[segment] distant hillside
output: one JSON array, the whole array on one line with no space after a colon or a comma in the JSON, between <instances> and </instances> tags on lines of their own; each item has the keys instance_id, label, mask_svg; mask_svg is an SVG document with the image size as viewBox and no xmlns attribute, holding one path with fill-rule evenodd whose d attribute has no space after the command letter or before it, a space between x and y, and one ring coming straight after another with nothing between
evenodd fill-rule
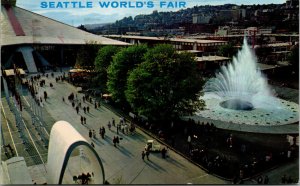
<instances>
[{"instance_id":1,"label":"distant hillside","mask_svg":"<svg viewBox=\"0 0 300 186\"><path fill-rule=\"evenodd\" d=\"M82 25L88 30L94 30L94 29L102 27L109 24L114 24L112 23L102 23L98 24L88 24Z\"/></svg>"},{"instance_id":2,"label":"distant hillside","mask_svg":"<svg viewBox=\"0 0 300 186\"><path fill-rule=\"evenodd\" d=\"M91 28L85 27L92 32L100 34L125 34L128 32L137 32L143 35L155 36L162 35L177 35L199 33L199 32L208 33L213 33L218 26L231 25L242 27L256 26L261 27L272 27L283 28L291 31L293 30L298 31L299 11L298 9L291 10L291 8L287 9L285 4L250 5L244 5L227 4L214 6L209 5L201 6L195 6L191 8L184 9L174 12L173 11L167 12L162 12L154 11L150 14L147 15L141 14L134 17L130 16L117 21L113 23ZM291 12L294 12L294 16L291 17ZM289 28L286 27L287 24Z\"/></svg>"}]
</instances>

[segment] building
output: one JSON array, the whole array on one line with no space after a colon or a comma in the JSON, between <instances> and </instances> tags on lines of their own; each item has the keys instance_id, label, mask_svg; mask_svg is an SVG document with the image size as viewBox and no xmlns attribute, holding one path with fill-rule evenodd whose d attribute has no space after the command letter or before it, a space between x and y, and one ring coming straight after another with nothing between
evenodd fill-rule
<instances>
[{"instance_id":1,"label":"building","mask_svg":"<svg viewBox=\"0 0 300 186\"><path fill-rule=\"evenodd\" d=\"M119 35L105 35L105 37L116 39L125 42L132 44L147 44L151 46L158 44L169 44L173 45L174 48L178 50L197 50L205 52L213 52L217 50L219 46L225 45L229 42L225 41L216 40L192 39L177 38L159 37L155 37L139 36Z\"/></svg>"},{"instance_id":2,"label":"building","mask_svg":"<svg viewBox=\"0 0 300 186\"><path fill-rule=\"evenodd\" d=\"M63 23L54 20L31 12L21 8L14 6L15 2L13 4L9 1L2 1L1 6L1 37L2 35L1 46L2 53L1 60L1 67L4 69L12 68L13 64L23 68L30 73L35 73L45 66L54 64L59 66L68 62L70 66L75 62L76 52L79 47L91 43L101 45L115 45L126 46L129 44L115 40L92 34ZM52 54L49 56L43 56L44 53Z\"/></svg>"},{"instance_id":3,"label":"building","mask_svg":"<svg viewBox=\"0 0 300 186\"><path fill-rule=\"evenodd\" d=\"M223 21L227 22L232 21L237 21L241 19L244 19L246 16L246 9L242 9L234 8L236 9L226 10L220 10L217 14L216 20L217 19L219 21Z\"/></svg>"},{"instance_id":4,"label":"building","mask_svg":"<svg viewBox=\"0 0 300 186\"><path fill-rule=\"evenodd\" d=\"M192 16L193 22L192 20L193 24L208 24L210 21L212 17L212 15L197 14L193 14Z\"/></svg>"}]
</instances>

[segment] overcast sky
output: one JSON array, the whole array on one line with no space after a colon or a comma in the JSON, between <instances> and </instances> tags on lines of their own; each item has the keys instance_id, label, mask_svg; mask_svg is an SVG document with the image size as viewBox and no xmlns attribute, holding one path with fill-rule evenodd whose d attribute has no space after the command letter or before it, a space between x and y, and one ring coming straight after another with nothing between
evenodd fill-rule
<instances>
[{"instance_id":1,"label":"overcast sky","mask_svg":"<svg viewBox=\"0 0 300 186\"><path fill-rule=\"evenodd\" d=\"M127 2L132 1L130 2L143 1L141 2L153 1L156 8L100 8L98 5L98 0L77 0L84 3L87 1L91 1L93 4L93 8L65 8L61 9L53 8L52 9L46 8L41 8L41 1L49 2L50 1L55 3L59 2L70 1L68 0L17 0L17 6L51 18L65 23L73 26L77 26L81 24L88 24L109 23L113 22L117 20L121 19L126 16L133 16L140 14L147 14L151 13L155 10L162 11L175 11L179 10L178 8L160 9L159 4L160 1L177 1L175 0L99 0L101 1L115 1L119 2L122 1ZM285 3L285 0L208 0L176 0L186 2L187 7L192 7L196 5L219 5L226 4L230 3L239 5L244 4L280 4Z\"/></svg>"}]
</instances>

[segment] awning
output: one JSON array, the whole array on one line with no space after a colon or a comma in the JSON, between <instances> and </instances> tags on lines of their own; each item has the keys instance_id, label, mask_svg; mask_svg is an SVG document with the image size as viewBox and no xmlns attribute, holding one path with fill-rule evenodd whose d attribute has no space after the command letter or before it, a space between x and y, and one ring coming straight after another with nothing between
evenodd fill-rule
<instances>
[{"instance_id":1,"label":"awning","mask_svg":"<svg viewBox=\"0 0 300 186\"><path fill-rule=\"evenodd\" d=\"M81 69L72 69L68 72L74 73L81 72L85 72L87 70Z\"/></svg>"},{"instance_id":2,"label":"awning","mask_svg":"<svg viewBox=\"0 0 300 186\"><path fill-rule=\"evenodd\" d=\"M104 94L101 96L107 98L113 96L110 94Z\"/></svg>"},{"instance_id":3,"label":"awning","mask_svg":"<svg viewBox=\"0 0 300 186\"><path fill-rule=\"evenodd\" d=\"M4 74L7 76L14 76L15 74L15 73L14 69L6 69L8 70L4 70ZM25 75L26 73L22 68L18 68L17 71L20 75Z\"/></svg>"},{"instance_id":4,"label":"awning","mask_svg":"<svg viewBox=\"0 0 300 186\"><path fill-rule=\"evenodd\" d=\"M19 74L24 75L27 73L21 68L18 68L17 70Z\"/></svg>"},{"instance_id":5,"label":"awning","mask_svg":"<svg viewBox=\"0 0 300 186\"><path fill-rule=\"evenodd\" d=\"M7 76L14 76L15 74L14 69L7 69L9 70L4 70L4 74Z\"/></svg>"}]
</instances>

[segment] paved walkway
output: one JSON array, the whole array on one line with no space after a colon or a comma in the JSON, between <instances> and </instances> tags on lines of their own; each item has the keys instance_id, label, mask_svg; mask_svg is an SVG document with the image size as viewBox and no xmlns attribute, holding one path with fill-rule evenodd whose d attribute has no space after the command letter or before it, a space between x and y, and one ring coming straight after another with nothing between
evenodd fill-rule
<instances>
[{"instance_id":1,"label":"paved walkway","mask_svg":"<svg viewBox=\"0 0 300 186\"><path fill-rule=\"evenodd\" d=\"M188 183L201 184L226 184L227 182L214 176L210 175L178 154L170 150L169 154L170 158L162 159L160 154L151 153L150 157L150 161L141 159L141 151L143 150L145 143L150 137L138 129L136 133L132 135L128 135L120 134L119 136L124 139L120 141L120 147L115 148L112 143L112 138L117 135L114 126L110 132L107 127L107 122L115 118L117 124L120 120L116 115L106 108L102 107L98 109L94 108L93 104L89 103L83 103L82 98L83 94L78 93L76 87L64 82L55 83L55 78L42 78L46 80L46 86L39 89L40 93L47 91L49 99L43 106L55 121L64 120L72 124L77 131L90 142L95 143L95 149L99 154L103 161L106 178L110 183L133 184L184 184ZM82 106L90 106L90 113L84 114L81 108L78 115L66 97L72 92L77 94L77 98L81 100ZM40 165L28 167L34 181L39 184L46 182L46 179L41 172L45 172L44 167ZM106 129L106 135L104 140L99 138L99 126L104 126ZM94 140L89 139L88 134L89 129L95 129L98 139ZM80 115L86 117L87 125L82 125L80 121ZM55 87L51 88L49 85L51 81ZM61 101L63 96L66 102Z\"/></svg>"},{"instance_id":2,"label":"paved walkway","mask_svg":"<svg viewBox=\"0 0 300 186\"><path fill-rule=\"evenodd\" d=\"M288 178L290 175L294 182L292 183L299 183L299 179L298 181L299 175L299 158L297 158L297 159L285 165L283 165L277 168L266 172L261 174L262 177L264 177L267 175L269 178L269 184L275 185L278 184L282 184L281 179L283 175L286 175ZM246 184L257 184L257 180L258 176L257 176L252 179L244 182Z\"/></svg>"}]
</instances>

